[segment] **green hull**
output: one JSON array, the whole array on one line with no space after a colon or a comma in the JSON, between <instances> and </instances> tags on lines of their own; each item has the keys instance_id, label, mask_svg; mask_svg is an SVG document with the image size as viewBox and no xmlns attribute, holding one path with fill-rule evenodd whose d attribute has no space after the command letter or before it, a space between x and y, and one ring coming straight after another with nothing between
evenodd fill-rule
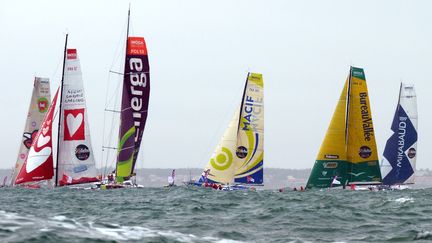
<instances>
[{"instance_id":1,"label":"green hull","mask_svg":"<svg viewBox=\"0 0 432 243\"><path fill-rule=\"evenodd\" d=\"M351 163L346 161L338 160L317 160L309 177L306 188L327 188L333 186L340 186L345 185L352 182L361 182L365 183L370 182L381 182L381 173L378 165L378 161L370 161L358 163ZM331 185L332 181L335 176L337 176L337 180L342 183L339 185Z\"/></svg>"}]
</instances>

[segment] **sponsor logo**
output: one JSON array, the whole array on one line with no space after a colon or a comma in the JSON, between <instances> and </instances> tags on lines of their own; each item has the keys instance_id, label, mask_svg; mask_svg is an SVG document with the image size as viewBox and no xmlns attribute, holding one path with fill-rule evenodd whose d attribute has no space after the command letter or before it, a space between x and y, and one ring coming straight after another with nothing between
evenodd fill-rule
<instances>
[{"instance_id":1,"label":"sponsor logo","mask_svg":"<svg viewBox=\"0 0 432 243\"><path fill-rule=\"evenodd\" d=\"M353 175L355 177L357 177L363 174L365 174L365 172L356 173L350 172L351 173L347 173Z\"/></svg>"},{"instance_id":2,"label":"sponsor logo","mask_svg":"<svg viewBox=\"0 0 432 243\"><path fill-rule=\"evenodd\" d=\"M88 169L87 165L81 165L74 167L73 170L74 173L78 173L86 171Z\"/></svg>"},{"instance_id":3,"label":"sponsor logo","mask_svg":"<svg viewBox=\"0 0 432 243\"><path fill-rule=\"evenodd\" d=\"M23 143L27 149L30 149L32 142L35 140L38 130L34 130L34 131L30 133L26 132L23 135L24 139Z\"/></svg>"},{"instance_id":4,"label":"sponsor logo","mask_svg":"<svg viewBox=\"0 0 432 243\"><path fill-rule=\"evenodd\" d=\"M337 168L338 164L337 162L324 162L323 165L324 168L327 168L332 169Z\"/></svg>"},{"instance_id":5,"label":"sponsor logo","mask_svg":"<svg viewBox=\"0 0 432 243\"><path fill-rule=\"evenodd\" d=\"M245 98L243 106L242 129L242 130L247 131L257 131L258 129L259 123L260 121L259 116L263 111L262 107L263 105L263 99L258 97L252 97L248 95Z\"/></svg>"},{"instance_id":6,"label":"sponsor logo","mask_svg":"<svg viewBox=\"0 0 432 243\"><path fill-rule=\"evenodd\" d=\"M364 146L360 147L359 151L359 155L360 157L366 159L364 158L369 158L371 156L372 152L372 150L367 146Z\"/></svg>"},{"instance_id":7,"label":"sponsor logo","mask_svg":"<svg viewBox=\"0 0 432 243\"><path fill-rule=\"evenodd\" d=\"M374 135L372 120L371 116L369 112L369 108L367 102L367 98L368 96L366 92L362 92L359 94L360 98L360 108L362 120L363 133L365 142L366 141L371 141L371 140Z\"/></svg>"},{"instance_id":8,"label":"sponsor logo","mask_svg":"<svg viewBox=\"0 0 432 243\"><path fill-rule=\"evenodd\" d=\"M67 59L76 59L77 57L77 50L75 49L67 49Z\"/></svg>"},{"instance_id":9,"label":"sponsor logo","mask_svg":"<svg viewBox=\"0 0 432 243\"><path fill-rule=\"evenodd\" d=\"M407 117L399 117L398 136L398 143L397 158L397 162L396 166L400 168L402 167L402 162L404 155L404 149L405 141L406 129L407 125L406 123Z\"/></svg>"},{"instance_id":10,"label":"sponsor logo","mask_svg":"<svg viewBox=\"0 0 432 243\"><path fill-rule=\"evenodd\" d=\"M38 99L37 102L38 109L40 113L44 113L48 110L49 106L48 103L49 103L47 98L46 97L42 97Z\"/></svg>"},{"instance_id":11,"label":"sponsor logo","mask_svg":"<svg viewBox=\"0 0 432 243\"><path fill-rule=\"evenodd\" d=\"M233 156L230 150L225 147L222 147L222 149L220 153L214 158L211 158L210 162L213 168L214 168L217 170L225 170L229 168L232 164L233 160ZM210 171L210 170L209 168L207 171L207 175Z\"/></svg>"},{"instance_id":12,"label":"sponsor logo","mask_svg":"<svg viewBox=\"0 0 432 243\"><path fill-rule=\"evenodd\" d=\"M340 157L338 155L328 154L324 155L324 158L329 159L337 159Z\"/></svg>"},{"instance_id":13,"label":"sponsor logo","mask_svg":"<svg viewBox=\"0 0 432 243\"><path fill-rule=\"evenodd\" d=\"M86 145L82 144L81 144L77 146L75 150L75 154L77 158L78 159L83 161L88 159L90 155L90 151L88 147Z\"/></svg>"},{"instance_id":14,"label":"sponsor logo","mask_svg":"<svg viewBox=\"0 0 432 243\"><path fill-rule=\"evenodd\" d=\"M243 146L239 146L236 151L236 154L238 158L242 159L246 157L248 153L247 148Z\"/></svg>"},{"instance_id":15,"label":"sponsor logo","mask_svg":"<svg viewBox=\"0 0 432 243\"><path fill-rule=\"evenodd\" d=\"M416 149L414 148L410 148L408 151L408 157L411 159L415 157L416 155Z\"/></svg>"},{"instance_id":16,"label":"sponsor logo","mask_svg":"<svg viewBox=\"0 0 432 243\"><path fill-rule=\"evenodd\" d=\"M323 171L320 173L324 176L328 175L327 174L327 171Z\"/></svg>"},{"instance_id":17,"label":"sponsor logo","mask_svg":"<svg viewBox=\"0 0 432 243\"><path fill-rule=\"evenodd\" d=\"M85 133L84 112L84 108L80 109L78 109L64 110L64 140L66 141L79 140L85 140Z\"/></svg>"},{"instance_id":18,"label":"sponsor logo","mask_svg":"<svg viewBox=\"0 0 432 243\"><path fill-rule=\"evenodd\" d=\"M148 83L147 80L147 76L145 72L144 67L143 60L140 58L130 58L129 63L126 70L129 72L130 107L132 108L132 113L133 123L136 131L134 141L137 142L139 138L143 131L141 131L141 122L143 121L142 116L144 113L145 106L147 105L146 101L143 101L145 88L146 88Z\"/></svg>"}]
</instances>

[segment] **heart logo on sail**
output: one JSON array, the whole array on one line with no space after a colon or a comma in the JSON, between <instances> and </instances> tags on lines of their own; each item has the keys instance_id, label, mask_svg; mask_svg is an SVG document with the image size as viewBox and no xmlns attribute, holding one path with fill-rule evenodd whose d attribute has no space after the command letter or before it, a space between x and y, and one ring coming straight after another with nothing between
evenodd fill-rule
<instances>
[{"instance_id":1,"label":"heart logo on sail","mask_svg":"<svg viewBox=\"0 0 432 243\"><path fill-rule=\"evenodd\" d=\"M80 127L82 123L83 119L83 115L84 114L80 113L75 116L73 114L69 113L66 118L66 122L69 133L72 138L74 134L75 134Z\"/></svg>"},{"instance_id":2,"label":"heart logo on sail","mask_svg":"<svg viewBox=\"0 0 432 243\"><path fill-rule=\"evenodd\" d=\"M42 128L42 134L45 135L48 133L49 129L48 125L47 127Z\"/></svg>"},{"instance_id":3,"label":"heart logo on sail","mask_svg":"<svg viewBox=\"0 0 432 243\"><path fill-rule=\"evenodd\" d=\"M33 147L31 147L29 152L27 161L26 166L26 172L29 173L30 173L44 163L48 158L51 154L51 147L46 147L38 152L35 151Z\"/></svg>"},{"instance_id":4,"label":"heart logo on sail","mask_svg":"<svg viewBox=\"0 0 432 243\"><path fill-rule=\"evenodd\" d=\"M39 138L37 142L37 147L40 148L47 144L50 140L50 136L43 136L42 133L39 137Z\"/></svg>"}]
</instances>

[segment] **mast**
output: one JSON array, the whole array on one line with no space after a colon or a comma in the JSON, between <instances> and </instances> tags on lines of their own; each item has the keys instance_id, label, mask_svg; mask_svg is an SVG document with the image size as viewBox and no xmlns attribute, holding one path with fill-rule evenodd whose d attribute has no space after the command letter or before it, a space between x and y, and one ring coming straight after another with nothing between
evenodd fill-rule
<instances>
[{"instance_id":1,"label":"mast","mask_svg":"<svg viewBox=\"0 0 432 243\"><path fill-rule=\"evenodd\" d=\"M125 66L127 62L127 58L128 42L129 35L130 17L130 5L129 3L128 14L127 24L126 37L125 54ZM114 178L117 178L118 163L119 161L118 156L117 154L116 169L116 177ZM121 138L121 124L119 127L119 142ZM122 121L121 120L121 110L120 113L120 125ZM127 73L123 73L123 79L126 74ZM124 83L123 81L123 85L124 87ZM118 152L120 152L119 150ZM132 174L132 171L131 172Z\"/></svg>"},{"instance_id":2,"label":"mast","mask_svg":"<svg viewBox=\"0 0 432 243\"><path fill-rule=\"evenodd\" d=\"M63 66L61 83L60 88L60 95L59 110L58 129L58 135L59 136L60 135L61 123L61 119L62 115L61 111L62 107L63 87L65 70L65 63L67 52L67 48L68 34L66 34L65 42L64 53ZM55 187L59 186L58 185L58 172L59 156L59 152L60 138L58 137L57 144L56 166L55 169Z\"/></svg>"},{"instance_id":3,"label":"mast","mask_svg":"<svg viewBox=\"0 0 432 243\"><path fill-rule=\"evenodd\" d=\"M348 139L349 133L348 129L349 127L349 116L350 104L351 92L352 74L353 68L351 65L348 81L347 102L346 109L345 128L345 150L347 161L348 159L348 152L347 154L348 148ZM350 169L349 167L350 173L352 170L352 164ZM347 180L345 183L345 186L349 180L348 181L348 177Z\"/></svg>"},{"instance_id":4,"label":"mast","mask_svg":"<svg viewBox=\"0 0 432 243\"><path fill-rule=\"evenodd\" d=\"M238 135L240 128L242 117L242 113L244 101L245 96L248 83L250 72L248 72L248 73L245 84L243 93L241 102L240 107L239 117L237 129L237 137L239 137Z\"/></svg>"}]
</instances>

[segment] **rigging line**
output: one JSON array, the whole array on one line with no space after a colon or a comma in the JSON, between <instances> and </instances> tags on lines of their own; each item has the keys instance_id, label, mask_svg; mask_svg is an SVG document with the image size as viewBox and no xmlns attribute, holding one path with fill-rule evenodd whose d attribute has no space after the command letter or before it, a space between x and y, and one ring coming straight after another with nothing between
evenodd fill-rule
<instances>
[{"instance_id":1,"label":"rigging line","mask_svg":"<svg viewBox=\"0 0 432 243\"><path fill-rule=\"evenodd\" d=\"M111 70L108 72L115 74L122 75L122 76L126 75L137 74L148 74L151 72L147 71L136 71L128 73L123 73Z\"/></svg>"},{"instance_id":2,"label":"rigging line","mask_svg":"<svg viewBox=\"0 0 432 243\"><path fill-rule=\"evenodd\" d=\"M217 129L214 130L213 134L210 139L207 146L203 149L200 151L204 151L203 152L200 158L201 161L210 155L211 156L212 151L210 151L216 147L212 146L215 140L218 139L217 136L219 134L223 127L226 129L223 132L221 138L222 139L225 131L228 128L231 121L231 116L233 115L232 111L236 111L238 107L238 99L237 95L233 95L229 104L229 107L223 111L222 110L223 114L218 116L220 118L217 123L218 124ZM235 93L242 94L242 92L244 88L244 84L242 83L241 82L239 87ZM228 119L228 125L223 125L227 123L225 123ZM230 110L232 112L225 112L226 110ZM231 108L234 107L236 108ZM217 143L216 146L218 145Z\"/></svg>"}]
</instances>

